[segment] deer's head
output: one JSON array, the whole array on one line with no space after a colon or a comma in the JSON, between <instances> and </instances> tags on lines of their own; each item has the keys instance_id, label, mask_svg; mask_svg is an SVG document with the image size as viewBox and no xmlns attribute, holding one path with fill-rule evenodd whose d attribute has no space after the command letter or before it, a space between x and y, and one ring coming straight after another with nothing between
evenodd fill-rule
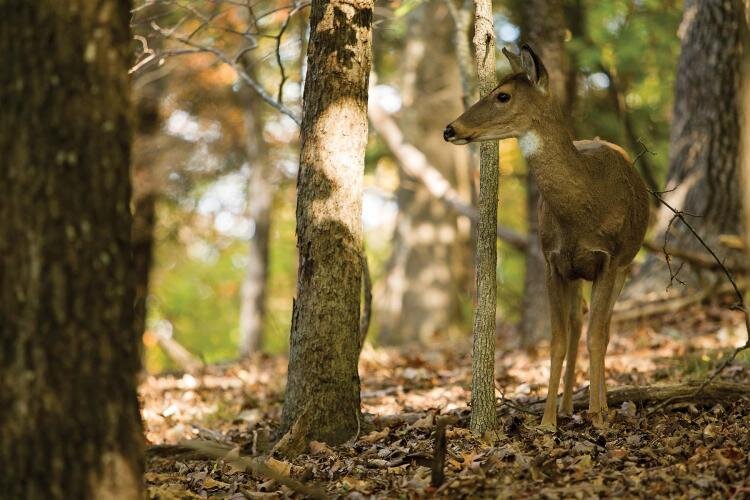
<instances>
[{"instance_id":1,"label":"deer's head","mask_svg":"<svg viewBox=\"0 0 750 500\"><path fill-rule=\"evenodd\" d=\"M443 134L446 141L459 145L477 141L495 140L521 136L532 130L534 122L543 121L547 111L552 104L548 86L548 74L541 60L528 45L524 45L518 55L503 48L503 53L511 64L512 73L505 77L496 88L472 106L467 111L446 127Z\"/></svg>"}]
</instances>

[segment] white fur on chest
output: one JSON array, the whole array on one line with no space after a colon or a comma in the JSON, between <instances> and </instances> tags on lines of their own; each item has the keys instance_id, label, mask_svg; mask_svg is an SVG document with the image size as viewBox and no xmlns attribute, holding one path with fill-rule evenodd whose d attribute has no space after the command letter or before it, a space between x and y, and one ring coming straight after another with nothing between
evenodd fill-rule
<instances>
[{"instance_id":1,"label":"white fur on chest","mask_svg":"<svg viewBox=\"0 0 750 500\"><path fill-rule=\"evenodd\" d=\"M532 130L521 135L518 139L519 146L525 158L527 158L532 156L538 152L541 145L541 139L537 132Z\"/></svg>"}]
</instances>

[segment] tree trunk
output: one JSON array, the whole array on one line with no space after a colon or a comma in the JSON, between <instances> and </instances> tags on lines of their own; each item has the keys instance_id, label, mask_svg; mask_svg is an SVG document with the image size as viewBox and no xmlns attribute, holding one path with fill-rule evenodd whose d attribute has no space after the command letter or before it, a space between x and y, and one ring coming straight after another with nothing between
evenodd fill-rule
<instances>
[{"instance_id":1,"label":"tree trunk","mask_svg":"<svg viewBox=\"0 0 750 500\"><path fill-rule=\"evenodd\" d=\"M742 179L744 212L745 246L745 254L750 258L750 0L745 0L745 23L742 30L743 56L741 70L742 84L739 102L740 112L741 137L740 154L743 175ZM746 292L745 297L746 304L750 304L750 292Z\"/></svg>"},{"instance_id":2,"label":"tree trunk","mask_svg":"<svg viewBox=\"0 0 750 500\"><path fill-rule=\"evenodd\" d=\"M401 172L401 186L397 193L399 219L394 232L394 257L389 268L395 276L403 271L399 270L400 259L404 259L404 272L408 279L394 289L386 290L389 296L399 289L401 293L397 313L381 315L380 339L389 344L417 340L427 344L435 334L458 332L462 323L460 303L462 293L468 295L472 276L469 223L457 222L456 215L425 188ZM468 158L466 148L453 148L442 140L443 127L462 112L461 102L454 98L462 92L451 36L452 28L447 7L442 1L434 0L415 10L404 59L407 66L403 85L404 107L400 124L406 140L418 148L438 171L462 191L469 193Z\"/></svg>"},{"instance_id":3,"label":"tree trunk","mask_svg":"<svg viewBox=\"0 0 750 500\"><path fill-rule=\"evenodd\" d=\"M282 414L281 431L289 431L298 420L305 422L306 438L339 445L357 433L360 420L360 386L358 372L360 298L362 282L362 232L361 211L367 126L366 106L371 57L371 29L373 0L313 0L311 7L311 31L308 52L308 71L305 84L297 201L297 245L299 253L297 296L293 309L287 390Z\"/></svg>"},{"instance_id":4,"label":"tree trunk","mask_svg":"<svg viewBox=\"0 0 750 500\"><path fill-rule=\"evenodd\" d=\"M142 499L141 426L135 387L139 361L133 318L134 287L132 273L129 157L130 141L128 70L130 59L129 3L111 0L46 2L1 2L0 7L0 101L4 106L0 126L0 149L4 154L0 194L0 438L0 497L17 499Z\"/></svg>"},{"instance_id":5,"label":"tree trunk","mask_svg":"<svg viewBox=\"0 0 750 500\"><path fill-rule=\"evenodd\" d=\"M565 47L566 20L562 2L558 0L528 0L521 3L522 30L527 40L535 47L548 69L550 89L568 117L571 113L572 97L567 94L570 89L568 82L570 77L569 62ZM538 188L530 171L527 176L527 221L529 245L526 254L526 268L522 303L521 326L521 347L530 348L540 339L549 337L550 333L549 305L547 296L545 266L538 229L538 208L540 197Z\"/></svg>"},{"instance_id":6,"label":"tree trunk","mask_svg":"<svg viewBox=\"0 0 750 500\"><path fill-rule=\"evenodd\" d=\"M718 254L732 264L743 258L739 252L728 251L720 247L720 236L727 234L738 235L741 230L741 209L739 147L740 142L739 111L741 44L741 26L744 19L744 8L741 0L686 1L684 18L680 28L682 51L678 62L673 117L670 141L670 164L664 197L672 206L696 216L689 219L694 228ZM662 289L670 283L669 272L657 256L651 256L644 265L637 280L629 290L630 295ZM706 252L700 244L681 223L677 222L670 229L669 246L691 252ZM709 277L695 268L680 274L680 279L693 287ZM663 233L668 228L672 213L662 209L656 227ZM673 269L679 269L680 259L674 259ZM662 242L663 235L656 238Z\"/></svg>"},{"instance_id":7,"label":"tree trunk","mask_svg":"<svg viewBox=\"0 0 750 500\"><path fill-rule=\"evenodd\" d=\"M480 173L479 218L477 230L477 304L474 320L473 334L471 416L470 426L473 432L481 434L493 428L496 424L494 385L494 368L496 321L497 281L496 275L497 259L496 235L499 180L499 150L497 141L487 141L480 144ZM496 87L494 26L491 0L475 0L475 30L474 41L480 97L484 97Z\"/></svg>"},{"instance_id":8,"label":"tree trunk","mask_svg":"<svg viewBox=\"0 0 750 500\"><path fill-rule=\"evenodd\" d=\"M247 193L248 199L247 214L254 222L254 232L248 244L248 257L245 277L242 287L239 328L240 332L240 356L245 358L262 348L262 338L266 307L266 295L269 261L269 247L271 212L273 196L272 174L268 156L263 153L265 148L263 143L261 109L253 95L245 120L247 147L247 157L251 170Z\"/></svg>"}]
</instances>

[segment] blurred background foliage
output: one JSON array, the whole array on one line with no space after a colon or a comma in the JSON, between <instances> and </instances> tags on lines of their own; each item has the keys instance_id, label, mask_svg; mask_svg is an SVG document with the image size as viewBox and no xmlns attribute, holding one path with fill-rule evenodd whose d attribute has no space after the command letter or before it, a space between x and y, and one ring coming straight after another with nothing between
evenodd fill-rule
<instances>
[{"instance_id":1,"label":"blurred background foliage","mask_svg":"<svg viewBox=\"0 0 750 500\"><path fill-rule=\"evenodd\" d=\"M262 158L247 153L247 103L255 97L231 66L218 61L214 53L190 52L191 47L159 34L154 25L187 36L197 44L208 45L229 54L237 54L249 44L247 69L273 95L284 78L282 103L298 113L303 84L307 10L302 3L291 19L288 0L257 2L257 12L265 12L256 28L271 36L283 31L283 37L247 36L248 17L240 3L216 1L163 2L145 18L134 17L134 30L152 47L158 44L165 55L134 73L136 91L158 79L161 83L159 103L162 122L156 136L136 143L136 148L158 149L159 157L148 165L150 189L158 192L145 343L147 370L157 372L174 368L151 334L156 329L168 329L181 344L209 364L238 357L238 321L249 241L254 237L254 220L248 214L248 181L257 161L268 161L274 168L269 247L269 269L262 351L269 354L286 352L296 280L295 215L295 183L299 132L291 119L264 103L253 107L262 119ZM566 47L575 65L577 88L573 117L578 138L598 137L623 145L635 157L639 139L657 154L650 159L651 174L660 186L667 171L669 129L682 2L655 0L565 0L568 28ZM386 147L375 134L371 134L367 155L364 219L370 268L376 287L392 254L392 237L397 208L392 195L399 185L398 168ZM415 0L379 2L375 12L375 70L378 88L370 94L397 115L401 105L401 74L410 26L418 10L432 8L442 2ZM500 224L525 232L525 165L513 139L501 143ZM518 321L524 274L524 255L502 242L500 246L498 313L504 324ZM499 46L522 42L517 1L494 1ZM471 331L471 298L467 293L461 303L466 339ZM376 309L370 339L378 343L378 317ZM154 7L154 2L141 2L140 6ZM461 100L459 92L451 99Z\"/></svg>"}]
</instances>

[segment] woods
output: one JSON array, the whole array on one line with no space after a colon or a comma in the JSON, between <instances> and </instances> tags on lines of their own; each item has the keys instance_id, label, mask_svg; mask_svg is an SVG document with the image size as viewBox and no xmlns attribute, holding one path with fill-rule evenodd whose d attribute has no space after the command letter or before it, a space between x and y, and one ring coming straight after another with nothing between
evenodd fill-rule
<instances>
[{"instance_id":1,"label":"woods","mask_svg":"<svg viewBox=\"0 0 750 500\"><path fill-rule=\"evenodd\" d=\"M0 499L201 498L552 498L569 497L742 498L748 490L750 350L748 299L750 235L750 7L745 0L634 1L366 0L152 0L26 3L0 0L0 151L4 160L0 185Z\"/></svg>"}]
</instances>

